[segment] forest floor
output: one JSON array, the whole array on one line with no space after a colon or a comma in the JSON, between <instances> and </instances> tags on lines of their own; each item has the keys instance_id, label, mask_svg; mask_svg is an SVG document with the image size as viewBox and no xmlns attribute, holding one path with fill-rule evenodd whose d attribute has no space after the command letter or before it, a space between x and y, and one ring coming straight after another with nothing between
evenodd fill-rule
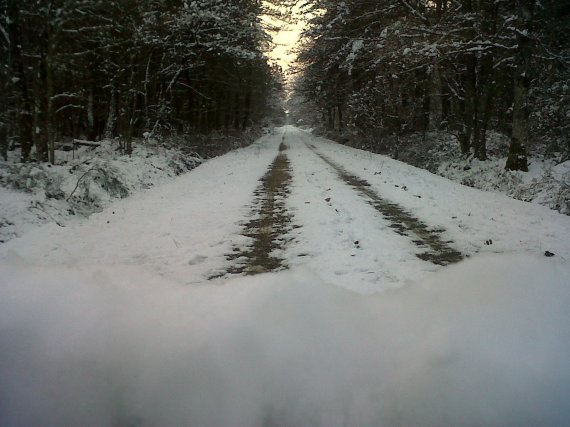
<instances>
[{"instance_id":1,"label":"forest floor","mask_svg":"<svg viewBox=\"0 0 570 427\"><path fill-rule=\"evenodd\" d=\"M570 312L570 218L542 206L464 186L388 157L340 145L287 125L248 146L208 161L171 181L117 201L86 219L65 226L50 223L0 245L0 379L0 410L8 425L253 426L369 426L568 425L570 421Z\"/></svg>"}]
</instances>

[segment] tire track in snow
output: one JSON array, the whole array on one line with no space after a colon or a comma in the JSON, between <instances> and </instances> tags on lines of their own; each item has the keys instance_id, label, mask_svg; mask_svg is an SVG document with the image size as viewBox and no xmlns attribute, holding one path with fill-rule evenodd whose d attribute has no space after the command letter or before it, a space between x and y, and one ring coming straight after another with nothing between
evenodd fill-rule
<instances>
[{"instance_id":1,"label":"tire track in snow","mask_svg":"<svg viewBox=\"0 0 570 427\"><path fill-rule=\"evenodd\" d=\"M252 218L243 225L243 235L252 239L252 243L245 247L234 247L233 253L226 255L226 259L234 263L223 273L210 277L212 279L223 277L229 274L246 274L250 275L279 270L287 268L282 258L278 256L275 252L281 249L291 238L285 237L286 233L297 226L291 224L292 215L288 212L285 206L285 200L290 191L289 187L292 178L290 164L286 154L287 147L284 135L277 155L266 173L261 179L261 183L254 193L255 199Z\"/></svg>"},{"instance_id":2,"label":"tire track in snow","mask_svg":"<svg viewBox=\"0 0 570 427\"><path fill-rule=\"evenodd\" d=\"M446 265L458 262L464 258L463 254L458 251L441 239L440 234L445 230L439 229L431 229L423 222L406 211L397 204L386 200L373 190L368 182L349 173L342 167L317 150L313 144L305 144L312 151L326 163L333 168L339 177L366 199L369 204L382 214L385 219L391 223L391 227L399 234L410 238L418 247L428 249L416 255L419 258L437 265Z\"/></svg>"}]
</instances>

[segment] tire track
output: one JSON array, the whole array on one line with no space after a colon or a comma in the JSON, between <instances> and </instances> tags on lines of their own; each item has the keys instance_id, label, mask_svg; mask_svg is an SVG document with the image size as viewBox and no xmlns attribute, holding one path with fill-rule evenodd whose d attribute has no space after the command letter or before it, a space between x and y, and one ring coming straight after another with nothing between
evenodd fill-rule
<instances>
[{"instance_id":1,"label":"tire track","mask_svg":"<svg viewBox=\"0 0 570 427\"><path fill-rule=\"evenodd\" d=\"M373 190L368 182L349 173L341 166L318 151L314 145L307 144L308 148L335 170L338 176L368 201L390 224L394 231L401 235L409 237L416 246L426 250L415 255L419 258L437 265L447 265L461 261L465 256L452 247L440 237L441 233L446 230L438 229L431 229L423 222L405 210L397 204L386 200Z\"/></svg>"},{"instance_id":2,"label":"tire track","mask_svg":"<svg viewBox=\"0 0 570 427\"><path fill-rule=\"evenodd\" d=\"M250 275L279 270L287 268L283 259L275 255L275 251L281 249L291 239L286 237L286 233L297 226L291 224L292 216L285 207L285 200L290 192L289 187L292 178L290 164L285 152L288 148L285 142L285 135L279 147L279 152L266 173L261 179L260 184L254 193L255 198L252 216L255 217L244 224L242 235L252 238L252 243L246 247L234 247L233 253L226 255L226 259L234 263L223 273L210 277L210 279L222 277L231 274L245 274Z\"/></svg>"}]
</instances>

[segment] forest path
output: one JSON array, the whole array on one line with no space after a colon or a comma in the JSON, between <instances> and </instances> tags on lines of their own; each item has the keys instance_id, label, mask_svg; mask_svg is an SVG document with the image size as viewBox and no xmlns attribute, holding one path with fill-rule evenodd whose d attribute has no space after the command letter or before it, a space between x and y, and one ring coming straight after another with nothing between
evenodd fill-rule
<instances>
[{"instance_id":1,"label":"forest path","mask_svg":"<svg viewBox=\"0 0 570 427\"><path fill-rule=\"evenodd\" d=\"M211 279L223 277L227 274L258 274L285 268L283 259L273 254L276 250L281 249L286 239L285 235L290 228L291 215L287 211L284 201L289 192L289 185L291 181L291 169L286 153L288 146L284 143L285 137L284 134L279 148L279 152L266 173L260 180L260 184L254 193L254 202L252 208L251 217L243 226L242 235L253 239L248 246L237 246L233 248L233 253L227 255L226 259L234 263L225 271L227 272L214 275Z\"/></svg>"},{"instance_id":2,"label":"forest path","mask_svg":"<svg viewBox=\"0 0 570 427\"><path fill-rule=\"evenodd\" d=\"M316 268L323 274L360 276L355 290L366 291L375 283L397 281L398 275L391 266L404 263L409 270L424 271L423 262L444 265L460 261L464 256L440 238L443 228L430 227L397 204L383 199L366 181L348 173L343 167L318 151L313 136L290 129L283 133L277 154L255 191L248 218L242 221L241 235L250 239L247 244L235 245L226 258L231 265L222 272L212 275L210 279L224 278L234 274L257 274L286 269L292 264L298 266L315 264L332 255L331 260ZM303 219L291 221L297 213ZM327 249L320 245L327 241Z\"/></svg>"},{"instance_id":3,"label":"forest path","mask_svg":"<svg viewBox=\"0 0 570 427\"><path fill-rule=\"evenodd\" d=\"M341 145L291 126L274 130L250 146L211 160L169 184L154 188L120 201L99 214L64 228L50 225L0 246L0 259L44 265L125 265L140 265L169 279L188 285L223 284L235 276L303 269L331 284L366 294L412 282L477 253L543 253L547 250L561 257L570 258L567 237L570 233L569 218L542 207L516 201L501 195L474 190L389 158Z\"/></svg>"},{"instance_id":4,"label":"forest path","mask_svg":"<svg viewBox=\"0 0 570 427\"><path fill-rule=\"evenodd\" d=\"M347 147L292 127L276 129L250 146L208 161L172 182L126 198L87 220L63 228L52 224L0 245L0 379L0 408L18 425L115 425L146 426L259 426L498 425L568 425L569 335L570 218L545 208L465 187L392 159ZM420 258L424 252L437 253L440 243L444 252L453 250L470 258L450 266ZM414 243L418 235L437 242ZM489 407L496 422L489 424ZM556 256L544 257L546 249Z\"/></svg>"},{"instance_id":5,"label":"forest path","mask_svg":"<svg viewBox=\"0 0 570 427\"><path fill-rule=\"evenodd\" d=\"M387 220L390 222L390 227L400 235L409 237L418 247L427 249L427 251L416 255L421 259L440 265L446 265L461 261L463 258L462 254L450 246L451 241L445 242L438 235L446 230L431 228L426 224L415 217L397 204L384 199L375 191L370 188L370 184L366 181L356 176L349 173L341 166L322 154L318 152L314 145L308 146L325 162L333 168L341 179L355 190Z\"/></svg>"}]
</instances>

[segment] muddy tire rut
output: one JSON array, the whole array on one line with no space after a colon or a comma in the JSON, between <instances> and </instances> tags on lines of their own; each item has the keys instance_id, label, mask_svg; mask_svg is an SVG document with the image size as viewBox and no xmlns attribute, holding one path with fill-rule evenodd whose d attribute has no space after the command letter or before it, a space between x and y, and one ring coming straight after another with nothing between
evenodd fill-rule
<instances>
[{"instance_id":1,"label":"muddy tire rut","mask_svg":"<svg viewBox=\"0 0 570 427\"><path fill-rule=\"evenodd\" d=\"M313 145L307 145L314 153L335 170L337 174L343 181L354 189L388 221L396 233L411 239L414 244L425 251L416 254L417 258L439 265L446 265L458 262L464 258L463 254L450 246L448 241L442 239L441 234L446 230L438 229L430 229L427 224L418 219L398 205L382 198L378 193L371 189L368 182L349 173L342 167L317 151Z\"/></svg>"},{"instance_id":2,"label":"muddy tire rut","mask_svg":"<svg viewBox=\"0 0 570 427\"><path fill-rule=\"evenodd\" d=\"M245 247L235 247L232 253L227 255L226 259L233 262L232 266L227 269L220 277L230 274L245 274L250 275L279 270L287 268L283 260L276 255L275 251L283 248L289 239L286 235L290 230L298 227L291 224L292 216L286 209L285 201L290 191L289 187L292 178L290 164L285 152L288 148L283 139L279 147L279 152L266 173L262 178L259 186L254 193L254 203L252 209L252 219L244 223L242 235L251 238L251 244Z\"/></svg>"}]
</instances>

